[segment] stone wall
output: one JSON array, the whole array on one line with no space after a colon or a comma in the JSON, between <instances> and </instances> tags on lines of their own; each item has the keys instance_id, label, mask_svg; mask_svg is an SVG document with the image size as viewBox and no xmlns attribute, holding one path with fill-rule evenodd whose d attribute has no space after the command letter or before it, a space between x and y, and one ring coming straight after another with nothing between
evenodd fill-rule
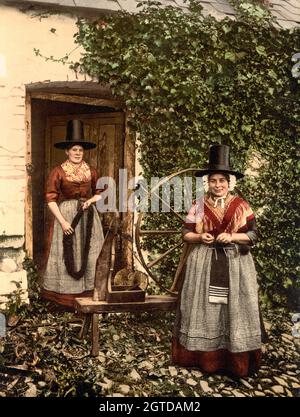
<instances>
[{"instance_id":1,"label":"stone wall","mask_svg":"<svg viewBox=\"0 0 300 417\"><path fill-rule=\"evenodd\" d=\"M56 14L37 16L28 12L24 13L16 8L0 5L0 155L0 306L7 300L7 296L17 288L15 283L19 282L23 292L22 296L24 301L28 302L26 271L21 267L25 254L24 238L25 234L26 153L30 151L26 144L25 102L26 96L26 88L33 83L42 83L46 84L52 81L80 81L85 79L77 77L65 66L58 62L47 61L35 55L34 48L39 49L43 55L58 58L62 57L74 49L73 35L76 31L75 16ZM80 52L77 48L72 54L72 58L78 59Z\"/></svg>"}]
</instances>

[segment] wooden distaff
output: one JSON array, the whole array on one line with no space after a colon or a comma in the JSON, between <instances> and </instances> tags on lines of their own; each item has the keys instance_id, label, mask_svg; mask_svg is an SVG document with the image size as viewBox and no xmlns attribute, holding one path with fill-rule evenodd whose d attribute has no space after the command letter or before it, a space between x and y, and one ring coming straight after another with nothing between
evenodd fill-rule
<instances>
[{"instance_id":1,"label":"wooden distaff","mask_svg":"<svg viewBox=\"0 0 300 417\"><path fill-rule=\"evenodd\" d=\"M96 267L95 282L95 286L93 296L93 301L105 301L106 299L108 283L108 279L110 271L110 269L114 267L112 264L112 251L113 243L118 231L119 225L119 214L114 214L114 216L110 223L99 255L97 260Z\"/></svg>"}]
</instances>

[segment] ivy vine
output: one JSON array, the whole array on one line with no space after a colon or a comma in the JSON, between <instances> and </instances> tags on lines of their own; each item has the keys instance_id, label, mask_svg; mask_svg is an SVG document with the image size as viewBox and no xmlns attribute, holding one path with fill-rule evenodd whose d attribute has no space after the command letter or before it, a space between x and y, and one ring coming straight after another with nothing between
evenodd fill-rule
<instances>
[{"instance_id":1,"label":"ivy vine","mask_svg":"<svg viewBox=\"0 0 300 417\"><path fill-rule=\"evenodd\" d=\"M208 146L213 143L225 143L232 147L232 164L237 169L244 170L255 155L262 162L254 173L241 182L240 187L250 203L257 212L260 240L255 249L255 255L261 286L268 299L276 303L283 303L290 287L300 286L298 254L299 250L299 172L298 151L300 127L300 84L291 74L293 54L300 51L300 30L282 29L261 2L252 0L244 1L230 0L236 11L235 20L227 17L220 21L211 16L204 16L202 6L195 0L191 0L185 10L173 7L163 7L157 2L140 3L140 11L135 14L121 12L92 21L79 20L75 40L83 49L82 59L71 67L88 74L101 83L110 85L113 94L123 100L131 128L140 134L141 152L141 162L146 178L153 176L164 176L182 168L202 166L206 162Z\"/></svg>"}]
</instances>

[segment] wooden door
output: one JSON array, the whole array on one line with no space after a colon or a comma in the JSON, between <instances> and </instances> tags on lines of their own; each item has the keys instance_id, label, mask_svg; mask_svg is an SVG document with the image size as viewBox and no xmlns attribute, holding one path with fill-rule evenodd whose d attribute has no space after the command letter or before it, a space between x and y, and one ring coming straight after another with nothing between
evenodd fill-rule
<instances>
[{"instance_id":1,"label":"wooden door","mask_svg":"<svg viewBox=\"0 0 300 417\"><path fill-rule=\"evenodd\" d=\"M123 159L124 151L123 147L124 127L124 114L120 112L114 113L80 114L73 115L55 116L47 117L46 138L46 162L46 176L52 168L67 159L64 151L54 147L54 143L64 141L66 136L66 129L67 121L73 119L79 119L83 121L84 125L84 130L85 140L89 140L98 146L94 149L85 151L84 159L92 166L97 169L97 172L100 177L105 176L109 176L113 177L118 185L119 168L123 167Z\"/></svg>"},{"instance_id":2,"label":"wooden door","mask_svg":"<svg viewBox=\"0 0 300 417\"><path fill-rule=\"evenodd\" d=\"M75 119L83 120L84 125L84 132L85 140L96 143L96 148L90 150L86 150L84 154L84 160L97 170L98 177L104 177L108 176L114 178L116 185L116 203L118 207L119 169L124 167L124 113L120 112L114 112L110 113L82 114L55 116L49 116L46 123L45 158L45 179L52 168L60 164L67 159L64 150L55 148L54 144L65 140L66 136L66 128L68 120ZM46 226L45 231L47 235L49 228L49 211L46 203L44 213ZM104 230L109 223L110 213L101 215ZM124 242L126 247L128 245Z\"/></svg>"}]
</instances>

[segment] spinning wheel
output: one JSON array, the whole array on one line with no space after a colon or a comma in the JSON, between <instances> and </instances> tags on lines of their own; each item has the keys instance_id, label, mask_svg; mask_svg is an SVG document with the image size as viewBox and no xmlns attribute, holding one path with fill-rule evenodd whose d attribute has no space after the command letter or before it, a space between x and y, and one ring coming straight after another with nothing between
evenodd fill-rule
<instances>
[{"instance_id":1,"label":"spinning wheel","mask_svg":"<svg viewBox=\"0 0 300 417\"><path fill-rule=\"evenodd\" d=\"M150 217L146 218L147 213L140 213L137 220L135 236L138 254L141 262L149 276L155 281L159 288L168 293L168 295L148 295L142 294L146 289L147 283L136 291L134 287L130 291L126 291L122 288L118 291L113 291L112 272L117 259L116 252L116 244L119 226L118 216L112 216L111 225L98 260L94 294L93 298L77 298L75 302L75 308L86 316L79 337L85 337L91 324L92 355L97 356L99 351L99 329L98 316L103 313L122 312L168 311L176 309L177 299L177 294L180 283L180 278L186 255L187 245L182 244L181 229L185 216L185 210L178 212L171 207L172 205L159 196L161 186L166 185L176 177L183 177L187 173L191 173L192 180L187 188L191 187L195 178L192 173L198 170L194 168L184 170L174 173L160 181L150 192L149 198L156 197L170 213L151 213ZM168 227L160 231L149 227L149 220L157 220L156 216L166 216L169 220ZM164 277L162 280L159 268L166 262ZM122 274L115 276L115 284L122 284ZM153 253L146 256L143 250L146 246L148 250L154 248ZM163 237L168 237L162 244L158 241ZM172 254L178 255L177 259L171 258ZM139 284L140 288L143 281L140 278ZM145 242L150 236L151 242ZM172 264L173 268L169 267L168 262Z\"/></svg>"},{"instance_id":2,"label":"spinning wheel","mask_svg":"<svg viewBox=\"0 0 300 417\"><path fill-rule=\"evenodd\" d=\"M165 209L169 208L169 213L161 213L161 211L154 213L140 213L137 220L135 232L136 248L141 262L147 273L153 280L157 284L159 288L171 295L176 296L178 290L187 248L182 241L181 233L182 223L185 221L186 211L191 207L192 201L187 202L186 207L182 207L182 211L175 211L170 201L166 201L160 192L162 187L170 186L170 182L175 178L185 185L185 196L192 195L193 184L196 180L194 175L199 169L193 168L189 168L174 173L164 178L150 190L149 199L151 202L155 198L160 202ZM166 225L160 230L154 229L151 225L163 216ZM189 174L190 180L186 181L186 174Z\"/></svg>"}]
</instances>

